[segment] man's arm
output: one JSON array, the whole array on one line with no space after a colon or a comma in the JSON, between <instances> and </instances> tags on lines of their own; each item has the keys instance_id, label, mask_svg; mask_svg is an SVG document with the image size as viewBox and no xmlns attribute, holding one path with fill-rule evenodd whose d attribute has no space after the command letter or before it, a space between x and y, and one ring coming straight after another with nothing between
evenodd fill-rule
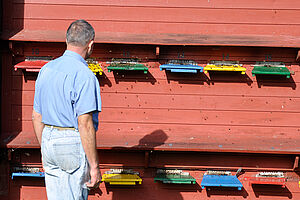
<instances>
[{"instance_id":1,"label":"man's arm","mask_svg":"<svg viewBox=\"0 0 300 200\"><path fill-rule=\"evenodd\" d=\"M32 119L34 131L38 140L39 144L40 146L41 144L42 132L44 128L44 123L42 123L42 115L38 113L34 110L33 109L32 115Z\"/></svg>"},{"instance_id":2,"label":"man's arm","mask_svg":"<svg viewBox=\"0 0 300 200\"><path fill-rule=\"evenodd\" d=\"M86 114L80 115L78 118L78 127L81 139L82 144L88 160L90 167L91 182L90 183L86 183L87 187L91 187L92 188L97 186L100 180L100 173L99 166L98 155L96 147L96 133L93 124L92 113L88 113Z\"/></svg>"}]
</instances>

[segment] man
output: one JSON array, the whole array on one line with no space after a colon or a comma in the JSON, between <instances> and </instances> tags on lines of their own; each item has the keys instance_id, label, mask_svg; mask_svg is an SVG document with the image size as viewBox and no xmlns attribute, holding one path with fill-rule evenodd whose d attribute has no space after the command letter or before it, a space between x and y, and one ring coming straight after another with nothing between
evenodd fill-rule
<instances>
[{"instance_id":1,"label":"man","mask_svg":"<svg viewBox=\"0 0 300 200\"><path fill-rule=\"evenodd\" d=\"M93 27L84 20L76 20L68 28L66 37L67 49L63 55L45 65L41 70L36 81L34 102L32 118L34 130L41 147L43 165L45 172L45 181L48 200L56 200L60 199L67 200L87 199L89 188L93 188L98 186L100 181L100 175L97 151L96 148L96 136L93 122L98 121L98 114L101 110L100 87L97 79L90 69L85 61L92 53L93 45L95 34Z\"/></svg>"}]
</instances>

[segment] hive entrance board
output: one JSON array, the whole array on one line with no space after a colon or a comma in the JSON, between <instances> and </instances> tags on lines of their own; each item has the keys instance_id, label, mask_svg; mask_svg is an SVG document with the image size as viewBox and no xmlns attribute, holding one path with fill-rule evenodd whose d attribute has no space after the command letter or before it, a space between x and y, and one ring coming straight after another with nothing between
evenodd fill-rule
<instances>
[{"instance_id":1,"label":"hive entrance board","mask_svg":"<svg viewBox=\"0 0 300 200\"><path fill-rule=\"evenodd\" d=\"M140 173L130 170L116 169L112 169L112 170L105 172L106 173L102 175L102 182L108 183L111 185L136 185L137 183L140 184L142 183L142 179L137 175Z\"/></svg>"},{"instance_id":2,"label":"hive entrance board","mask_svg":"<svg viewBox=\"0 0 300 200\"><path fill-rule=\"evenodd\" d=\"M18 69L22 69L23 71L30 72L39 72L42 67L54 58L46 56L45 57L39 56L28 56L30 57L25 57L27 58L23 61L19 63L14 66L14 70L17 71Z\"/></svg>"},{"instance_id":3,"label":"hive entrance board","mask_svg":"<svg viewBox=\"0 0 300 200\"><path fill-rule=\"evenodd\" d=\"M283 187L285 187L286 179L283 172L263 172L256 174L256 176L248 177L244 177L244 180L249 182L250 185L255 184L263 184L276 185L280 185Z\"/></svg>"},{"instance_id":4,"label":"hive entrance board","mask_svg":"<svg viewBox=\"0 0 300 200\"><path fill-rule=\"evenodd\" d=\"M254 66L253 64L254 69L253 67L252 74L253 76L258 75L279 75L286 76L286 78L290 78L291 74L291 73L283 63L279 62L257 62Z\"/></svg>"},{"instance_id":5,"label":"hive entrance board","mask_svg":"<svg viewBox=\"0 0 300 200\"><path fill-rule=\"evenodd\" d=\"M164 183L181 184L194 184L196 183L196 179L193 177L187 172L183 172L180 170L158 170L153 182L160 181Z\"/></svg>"},{"instance_id":6,"label":"hive entrance board","mask_svg":"<svg viewBox=\"0 0 300 200\"><path fill-rule=\"evenodd\" d=\"M38 168L22 167L14 167L13 170L13 172L11 176L13 180L15 176L16 177L31 177L44 178L45 176L44 172L40 171L42 170Z\"/></svg>"},{"instance_id":7,"label":"hive entrance board","mask_svg":"<svg viewBox=\"0 0 300 200\"><path fill-rule=\"evenodd\" d=\"M204 68L204 72L207 73L209 71L229 71L233 72L238 71L236 72L241 72L241 74L245 74L246 68L242 67L243 66L236 61L211 61L211 62L207 64Z\"/></svg>"},{"instance_id":8,"label":"hive entrance board","mask_svg":"<svg viewBox=\"0 0 300 200\"><path fill-rule=\"evenodd\" d=\"M205 187L233 187L239 189L237 190L242 190L243 186L242 184L236 176L231 175L231 172L215 171L207 171L203 176L203 178L201 184L202 189L205 189Z\"/></svg>"},{"instance_id":9,"label":"hive entrance board","mask_svg":"<svg viewBox=\"0 0 300 200\"><path fill-rule=\"evenodd\" d=\"M110 64L107 68L108 70L108 72L115 71L143 71L146 75L148 71L148 66L147 68L144 64L138 63L136 59L114 59Z\"/></svg>"},{"instance_id":10,"label":"hive entrance board","mask_svg":"<svg viewBox=\"0 0 300 200\"><path fill-rule=\"evenodd\" d=\"M95 75L98 73L100 75L104 74L103 73L103 71L100 65L96 60L90 58L85 61L88 63L88 66Z\"/></svg>"},{"instance_id":11,"label":"hive entrance board","mask_svg":"<svg viewBox=\"0 0 300 200\"><path fill-rule=\"evenodd\" d=\"M188 60L172 60L167 63L168 64L160 65L160 69L161 71L164 70L172 72L189 73L194 73L203 72L203 67L199 66L196 62Z\"/></svg>"}]
</instances>

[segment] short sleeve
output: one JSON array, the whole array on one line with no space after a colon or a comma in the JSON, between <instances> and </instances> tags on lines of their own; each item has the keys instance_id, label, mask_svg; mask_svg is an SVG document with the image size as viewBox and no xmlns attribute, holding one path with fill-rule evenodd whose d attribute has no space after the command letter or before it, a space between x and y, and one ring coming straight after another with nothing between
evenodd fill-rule
<instances>
[{"instance_id":1,"label":"short sleeve","mask_svg":"<svg viewBox=\"0 0 300 200\"><path fill-rule=\"evenodd\" d=\"M96 111L100 112L101 110L101 103L100 88L99 83L96 77L91 77L95 75L93 75L83 79L81 83L76 87L76 97L74 101L74 105L76 114L78 116L91 112Z\"/></svg>"}]
</instances>

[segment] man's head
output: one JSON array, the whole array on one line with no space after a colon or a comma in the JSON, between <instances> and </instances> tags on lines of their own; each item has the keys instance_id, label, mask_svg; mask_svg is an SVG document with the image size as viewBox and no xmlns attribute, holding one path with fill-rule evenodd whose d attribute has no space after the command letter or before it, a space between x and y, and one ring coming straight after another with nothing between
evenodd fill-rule
<instances>
[{"instance_id":1,"label":"man's head","mask_svg":"<svg viewBox=\"0 0 300 200\"><path fill-rule=\"evenodd\" d=\"M92 51L95 34L94 28L86 21L84 20L77 20L73 22L72 22L67 31L66 38L67 46L69 47L71 46L75 48L82 49L86 51L84 56L82 57L87 58L91 55Z\"/></svg>"}]
</instances>

